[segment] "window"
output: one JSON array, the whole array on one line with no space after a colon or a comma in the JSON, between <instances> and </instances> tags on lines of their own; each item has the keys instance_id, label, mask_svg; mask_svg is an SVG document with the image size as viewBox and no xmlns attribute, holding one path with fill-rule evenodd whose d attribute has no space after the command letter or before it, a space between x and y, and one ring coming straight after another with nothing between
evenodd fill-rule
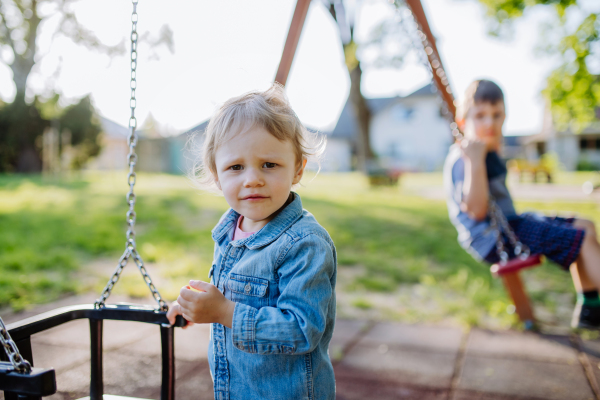
<instances>
[{"instance_id":1,"label":"window","mask_svg":"<svg viewBox=\"0 0 600 400\"><path fill-rule=\"evenodd\" d=\"M397 104L393 106L392 110L392 114L395 120L398 121L402 121L409 120L413 114L414 110L406 108L400 104Z\"/></svg>"},{"instance_id":2,"label":"window","mask_svg":"<svg viewBox=\"0 0 600 400\"><path fill-rule=\"evenodd\" d=\"M536 144L536 148L538 156L541 156L545 154L546 152L546 143L544 142L539 142L537 143Z\"/></svg>"},{"instance_id":3,"label":"window","mask_svg":"<svg viewBox=\"0 0 600 400\"><path fill-rule=\"evenodd\" d=\"M579 146L580 150L586 150L588 147L588 140L584 138L581 138L579 141Z\"/></svg>"}]
</instances>

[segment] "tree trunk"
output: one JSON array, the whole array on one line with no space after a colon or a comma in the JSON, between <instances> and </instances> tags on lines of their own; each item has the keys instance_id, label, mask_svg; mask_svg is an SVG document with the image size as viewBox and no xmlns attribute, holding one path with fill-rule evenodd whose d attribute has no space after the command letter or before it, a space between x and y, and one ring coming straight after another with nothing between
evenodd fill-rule
<instances>
[{"instance_id":1,"label":"tree trunk","mask_svg":"<svg viewBox=\"0 0 600 400\"><path fill-rule=\"evenodd\" d=\"M370 143L370 131L371 111L361 91L361 86L362 70L359 61L353 70L349 70L350 79L351 83L349 96L356 118L358 136L356 139L357 149L358 169L364 173L368 172L373 160L373 154Z\"/></svg>"},{"instance_id":2,"label":"tree trunk","mask_svg":"<svg viewBox=\"0 0 600 400\"><path fill-rule=\"evenodd\" d=\"M28 77L35 63L36 47L37 31L41 20L37 13L37 0L32 0L31 4L29 9L32 11L31 17L27 20L28 27L25 39L27 46L24 52L18 53L12 40L9 40L14 54L14 60L10 67L13 73L13 78L16 88L16 94L14 103L25 105L26 84Z\"/></svg>"}]
</instances>

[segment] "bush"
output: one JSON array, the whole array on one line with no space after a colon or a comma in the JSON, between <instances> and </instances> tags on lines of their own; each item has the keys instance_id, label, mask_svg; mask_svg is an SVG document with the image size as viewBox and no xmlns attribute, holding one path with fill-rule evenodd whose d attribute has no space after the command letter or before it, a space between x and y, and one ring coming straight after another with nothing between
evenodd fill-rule
<instances>
[{"instance_id":1,"label":"bush","mask_svg":"<svg viewBox=\"0 0 600 400\"><path fill-rule=\"evenodd\" d=\"M97 140L101 129L96 113L89 96L82 98L79 102L64 109L58 107L58 94L46 101L40 101L37 97L31 105L17 102L9 104L0 103L0 172L38 172L42 170L42 136L45 129L51 125L51 120L57 120L59 129L63 133L69 130L71 137L71 143L75 151L72 167L81 168L90 156L98 155L100 148Z\"/></svg>"},{"instance_id":2,"label":"bush","mask_svg":"<svg viewBox=\"0 0 600 400\"><path fill-rule=\"evenodd\" d=\"M586 159L580 159L577 164L576 169L578 171L595 171L600 170L600 165L597 164L590 161Z\"/></svg>"}]
</instances>

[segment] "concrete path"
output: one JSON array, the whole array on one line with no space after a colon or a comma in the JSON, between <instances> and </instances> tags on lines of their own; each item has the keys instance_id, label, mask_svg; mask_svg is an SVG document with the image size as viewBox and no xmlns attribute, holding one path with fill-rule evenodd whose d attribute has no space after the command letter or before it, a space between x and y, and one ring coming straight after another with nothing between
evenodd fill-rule
<instances>
[{"instance_id":1,"label":"concrete path","mask_svg":"<svg viewBox=\"0 0 600 400\"><path fill-rule=\"evenodd\" d=\"M465 332L457 328L355 320L338 320L330 349L336 374L337 398L341 400L367 399L472 400L545 399L568 400L599 399L598 383L600 379L600 341L586 341L575 335L565 336L475 329ZM151 399L159 399L160 369L160 344L158 327L137 323L104 321L104 371L105 393ZM89 330L87 320L72 322L34 336L32 342L35 366L56 368L59 393L47 398L57 400L76 399L88 396L90 371L89 360ZM212 399L212 386L206 355L209 330L207 325L197 325L176 332L176 391L178 399ZM25 314L8 315L3 318L9 323L48 309L93 300L83 297L59 302Z\"/></svg>"}]
</instances>

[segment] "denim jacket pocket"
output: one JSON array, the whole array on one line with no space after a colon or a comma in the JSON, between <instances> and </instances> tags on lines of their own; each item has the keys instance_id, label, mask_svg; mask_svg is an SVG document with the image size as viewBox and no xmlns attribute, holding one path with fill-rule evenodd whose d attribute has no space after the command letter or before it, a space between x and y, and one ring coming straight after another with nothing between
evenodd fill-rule
<instances>
[{"instance_id":1,"label":"denim jacket pocket","mask_svg":"<svg viewBox=\"0 0 600 400\"><path fill-rule=\"evenodd\" d=\"M239 302L254 307L259 308L268 304L268 297L266 296L268 287L268 280L266 279L232 273L230 273L227 287L231 293L231 301Z\"/></svg>"}]
</instances>

